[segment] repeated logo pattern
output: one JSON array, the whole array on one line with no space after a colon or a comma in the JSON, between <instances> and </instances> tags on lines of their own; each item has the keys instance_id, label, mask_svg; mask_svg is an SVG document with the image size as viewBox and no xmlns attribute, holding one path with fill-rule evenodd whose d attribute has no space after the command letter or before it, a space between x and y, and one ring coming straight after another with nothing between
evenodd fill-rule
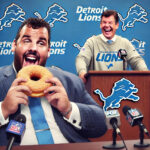
<instances>
[{"instance_id":1,"label":"repeated logo pattern","mask_svg":"<svg viewBox=\"0 0 150 150\"><path fill-rule=\"evenodd\" d=\"M4 27L11 27L13 22L16 21L22 22L26 19L24 17L26 13L24 12L23 8L20 7L20 6L13 3L10 6L6 7L6 9L3 16L0 20L0 31L3 30ZM63 22L65 23L69 20L65 17L67 16L67 12L59 5L57 4L53 4L53 5L49 7L47 13L45 14L47 14L43 19L49 23L51 27L54 27L54 23L57 21ZM34 15L40 18L42 18L40 14L37 12L35 12Z\"/></svg>"}]
</instances>

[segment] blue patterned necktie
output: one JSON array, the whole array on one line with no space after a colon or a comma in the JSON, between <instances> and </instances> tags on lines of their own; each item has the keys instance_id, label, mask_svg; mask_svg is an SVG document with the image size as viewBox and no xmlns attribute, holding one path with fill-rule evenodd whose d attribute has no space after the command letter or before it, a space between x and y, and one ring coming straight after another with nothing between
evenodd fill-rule
<instances>
[{"instance_id":1,"label":"blue patterned necktie","mask_svg":"<svg viewBox=\"0 0 150 150\"><path fill-rule=\"evenodd\" d=\"M112 44L113 41L112 40L108 40L107 42L108 44Z\"/></svg>"},{"instance_id":2,"label":"blue patterned necktie","mask_svg":"<svg viewBox=\"0 0 150 150\"><path fill-rule=\"evenodd\" d=\"M45 118L44 112L41 105L41 101L40 98L29 97L29 105L32 121L36 135L37 139L39 144L54 144L53 138L49 127Z\"/></svg>"}]
</instances>

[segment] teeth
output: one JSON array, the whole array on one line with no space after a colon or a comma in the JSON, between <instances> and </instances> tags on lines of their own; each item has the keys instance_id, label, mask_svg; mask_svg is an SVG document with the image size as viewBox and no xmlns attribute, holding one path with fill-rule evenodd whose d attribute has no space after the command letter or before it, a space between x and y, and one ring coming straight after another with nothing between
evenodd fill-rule
<instances>
[{"instance_id":1,"label":"teeth","mask_svg":"<svg viewBox=\"0 0 150 150\"><path fill-rule=\"evenodd\" d=\"M32 57L27 57L27 59L32 60L36 60L36 58Z\"/></svg>"},{"instance_id":2,"label":"teeth","mask_svg":"<svg viewBox=\"0 0 150 150\"><path fill-rule=\"evenodd\" d=\"M111 29L105 29L106 33L107 32L111 31Z\"/></svg>"},{"instance_id":3,"label":"teeth","mask_svg":"<svg viewBox=\"0 0 150 150\"><path fill-rule=\"evenodd\" d=\"M35 63L37 60L37 58L29 56L27 57L25 57L26 62L28 62Z\"/></svg>"}]
</instances>

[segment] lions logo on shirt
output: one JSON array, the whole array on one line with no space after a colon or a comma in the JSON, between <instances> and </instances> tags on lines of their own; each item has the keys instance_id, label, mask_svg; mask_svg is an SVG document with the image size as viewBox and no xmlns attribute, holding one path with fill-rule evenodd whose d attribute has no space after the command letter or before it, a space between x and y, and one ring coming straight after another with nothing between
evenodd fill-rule
<instances>
[{"instance_id":1,"label":"lions logo on shirt","mask_svg":"<svg viewBox=\"0 0 150 150\"><path fill-rule=\"evenodd\" d=\"M107 63L107 67L109 70L112 66L113 68L113 62L121 61L123 60L118 57L118 52L100 52L97 54L96 61L101 62L107 62L108 64Z\"/></svg>"}]
</instances>

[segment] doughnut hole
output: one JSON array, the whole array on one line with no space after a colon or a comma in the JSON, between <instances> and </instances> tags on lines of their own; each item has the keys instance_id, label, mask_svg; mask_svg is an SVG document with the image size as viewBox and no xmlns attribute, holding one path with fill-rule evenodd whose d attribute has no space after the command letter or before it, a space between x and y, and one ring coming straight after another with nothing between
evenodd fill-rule
<instances>
[{"instance_id":1,"label":"doughnut hole","mask_svg":"<svg viewBox=\"0 0 150 150\"><path fill-rule=\"evenodd\" d=\"M33 73L35 74L31 74L30 79L34 81L37 81L41 79L41 74L37 73L39 74Z\"/></svg>"}]
</instances>

